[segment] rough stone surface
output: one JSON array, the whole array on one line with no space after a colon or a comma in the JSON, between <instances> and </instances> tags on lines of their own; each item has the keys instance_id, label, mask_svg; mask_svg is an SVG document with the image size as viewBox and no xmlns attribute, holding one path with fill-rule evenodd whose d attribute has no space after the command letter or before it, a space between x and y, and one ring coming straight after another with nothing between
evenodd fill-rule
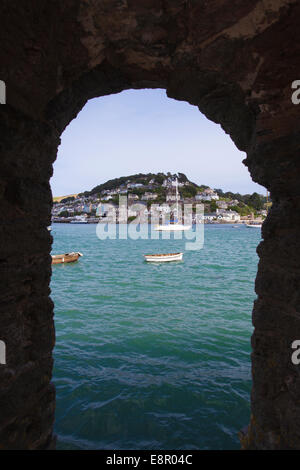
<instances>
[{"instance_id":1,"label":"rough stone surface","mask_svg":"<svg viewBox=\"0 0 300 470\"><path fill-rule=\"evenodd\" d=\"M0 77L7 85L7 105L0 105L0 237L0 338L7 343L7 366L0 366L0 448L41 449L53 446L52 430L54 417L55 395L51 382L52 350L54 343L53 308L49 295L51 236L45 227L50 224L51 194L49 182L61 133L89 99L133 88L165 88L168 96L194 104L210 119L220 124L241 150L248 152L245 161L254 180L268 188L274 203L263 229L263 240L257 249L260 259L256 281L257 298L253 311L252 364L253 380L250 426L241 436L242 448L254 449L300 448L300 367L291 363L291 342L300 338L300 298L299 294L300 248L300 187L299 183L300 107L291 103L292 81L299 79L300 33L299 25L300 5L297 0L97 0L2 0L0 4Z\"/></svg>"}]
</instances>

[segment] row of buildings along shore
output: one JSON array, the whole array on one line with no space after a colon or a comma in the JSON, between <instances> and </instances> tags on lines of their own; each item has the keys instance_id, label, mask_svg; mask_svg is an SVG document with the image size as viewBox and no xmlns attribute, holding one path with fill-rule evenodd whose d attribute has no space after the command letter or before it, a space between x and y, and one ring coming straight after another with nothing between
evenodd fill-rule
<instances>
[{"instance_id":1,"label":"row of buildings along shore","mask_svg":"<svg viewBox=\"0 0 300 470\"><path fill-rule=\"evenodd\" d=\"M192 197L183 197L180 190L192 183L188 182L176 182L179 190L177 197L176 195L174 178L167 178L162 184L163 196L153 190L156 186L150 181L147 186L140 183L129 182L112 189L102 190L100 194L83 195L83 194L70 197L65 197L53 204L52 215L52 222L68 223L75 221L80 221L90 223L102 223L124 222L134 220L139 223L160 222L176 219L186 223L241 223L251 221L262 221L267 214L267 210L255 211L242 217L235 209L240 202L236 200L221 199L215 190L208 187L198 192ZM210 211L213 203L214 210Z\"/></svg>"}]
</instances>

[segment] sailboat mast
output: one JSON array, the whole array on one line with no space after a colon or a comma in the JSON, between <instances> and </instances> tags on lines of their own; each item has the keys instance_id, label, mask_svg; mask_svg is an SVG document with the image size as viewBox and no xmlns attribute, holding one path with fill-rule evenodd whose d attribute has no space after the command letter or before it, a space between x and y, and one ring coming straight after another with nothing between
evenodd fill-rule
<instances>
[{"instance_id":1,"label":"sailboat mast","mask_svg":"<svg viewBox=\"0 0 300 470\"><path fill-rule=\"evenodd\" d=\"M177 218L177 220L179 216L178 209L178 180L176 177L176 204Z\"/></svg>"}]
</instances>

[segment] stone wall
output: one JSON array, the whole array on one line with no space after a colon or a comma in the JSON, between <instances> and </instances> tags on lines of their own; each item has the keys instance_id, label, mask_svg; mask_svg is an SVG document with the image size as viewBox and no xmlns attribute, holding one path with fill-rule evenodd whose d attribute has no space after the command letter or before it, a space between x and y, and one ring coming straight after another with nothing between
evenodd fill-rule
<instances>
[{"instance_id":1,"label":"stone wall","mask_svg":"<svg viewBox=\"0 0 300 470\"><path fill-rule=\"evenodd\" d=\"M253 311L254 332L252 340L253 383L250 427L241 436L243 448L256 449L300 448L299 369L291 363L291 342L300 337L299 286L300 255L299 182L299 108L291 102L291 83L299 78L300 30L297 23L300 13L299 1L293 0L104 0L97 2L93 0L3 0L0 5L0 79L7 83L7 105L0 105L0 229L1 233L0 256L0 338L7 343L7 366L0 365L0 447L26 449L48 448L54 445L52 431L56 396L51 384L52 352L54 341L53 308L49 295L51 236L46 228L50 224L51 196L49 181L61 133L89 99L132 88L165 88L169 96L195 105L210 119L220 124L240 149L247 152L246 163L254 180L268 188L274 203L263 229L263 240L258 249L260 260L256 284L257 299Z\"/></svg>"},{"instance_id":2,"label":"stone wall","mask_svg":"<svg viewBox=\"0 0 300 470\"><path fill-rule=\"evenodd\" d=\"M50 383L53 363L51 353L54 343L53 304L49 297L49 285L51 269L49 252L51 248L51 236L46 227L51 223L50 211L52 197L49 180L52 171L51 164L55 160L58 141L57 134L48 126L35 121L9 107L0 106L0 143L1 165L0 188L0 211L1 215L0 230L0 300L0 335L6 346L6 357L7 365L0 365L0 406L1 410L0 431L0 449L35 449L44 448L50 444L55 404L54 386Z\"/></svg>"}]
</instances>

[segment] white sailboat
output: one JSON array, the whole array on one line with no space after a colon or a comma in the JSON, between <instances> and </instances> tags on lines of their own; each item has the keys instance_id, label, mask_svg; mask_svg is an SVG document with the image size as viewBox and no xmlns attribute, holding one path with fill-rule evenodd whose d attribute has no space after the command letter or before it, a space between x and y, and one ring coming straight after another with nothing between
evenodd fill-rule
<instances>
[{"instance_id":1,"label":"white sailboat","mask_svg":"<svg viewBox=\"0 0 300 470\"><path fill-rule=\"evenodd\" d=\"M154 228L155 231L183 231L188 230L192 227L189 225L185 225L181 224L177 222L173 223L169 223L164 225L156 225ZM179 209L178 200L179 202L178 184L178 180L176 177L176 213L178 218Z\"/></svg>"}]
</instances>

